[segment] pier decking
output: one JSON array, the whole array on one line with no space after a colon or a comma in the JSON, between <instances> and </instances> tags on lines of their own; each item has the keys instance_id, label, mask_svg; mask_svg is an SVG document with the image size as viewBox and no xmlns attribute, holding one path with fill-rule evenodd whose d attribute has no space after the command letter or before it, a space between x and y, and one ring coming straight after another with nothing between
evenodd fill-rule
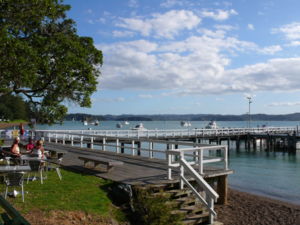
<instances>
[{"instance_id":1,"label":"pier decking","mask_svg":"<svg viewBox=\"0 0 300 225\"><path fill-rule=\"evenodd\" d=\"M60 144L50 143L46 143L45 146L46 149L51 146L51 148L56 148L65 150L67 153L64 157L63 164L65 167L69 167L74 168L80 170L84 170L83 166L82 161L78 159L78 156L91 156L114 160L123 162L125 164L120 166L115 166L114 169L109 172L103 172L95 170L88 171L99 177L122 183L133 185L140 185L155 184L170 183L179 182L179 170L175 174L173 180L168 180L168 176L167 171L168 168L166 160L143 157L144 156L135 156L120 154L114 152L94 150L87 148L83 148L72 146L68 146ZM226 170L218 168L212 167L204 167L204 177L209 178L232 174L234 172L231 170Z\"/></svg>"},{"instance_id":2,"label":"pier decking","mask_svg":"<svg viewBox=\"0 0 300 225\"><path fill-rule=\"evenodd\" d=\"M63 165L66 169L71 169L86 172L102 178L132 186L175 185L181 189L187 188L193 195L208 211L210 224L213 224L216 213L214 209L214 202L227 203L227 176L234 172L228 168L228 160L230 141L234 140L238 151L241 139L245 144L245 149L250 149L251 144L255 150L258 139L262 148L263 139L267 144L267 150L271 150L277 143L283 144L290 151L296 151L296 143L300 139L297 127L271 127L267 128L242 128L175 130L114 130L110 131L92 130L61 130L57 131L51 130L37 130L31 134L37 139L45 139L45 149L57 150L61 152L67 152L64 156ZM95 167L97 163L104 164L109 162L117 162L111 170L109 166L105 171ZM93 168L86 168L91 162L95 164ZM227 145L222 145L223 140L227 141Z\"/></svg>"}]
</instances>

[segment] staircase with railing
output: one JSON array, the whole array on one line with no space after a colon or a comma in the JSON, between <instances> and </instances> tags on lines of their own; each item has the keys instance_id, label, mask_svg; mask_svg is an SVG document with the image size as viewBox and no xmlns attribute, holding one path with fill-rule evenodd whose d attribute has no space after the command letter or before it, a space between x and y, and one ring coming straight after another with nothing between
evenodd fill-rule
<instances>
[{"instance_id":1,"label":"staircase with railing","mask_svg":"<svg viewBox=\"0 0 300 225\"><path fill-rule=\"evenodd\" d=\"M228 170L228 163L227 152L228 150L226 146L219 146L216 149L216 145L208 148L204 148L198 147L199 148L177 149L172 149L167 152L168 156L168 178L172 180L172 172L179 168L180 189L188 188L192 193L207 210L209 214L209 223L213 225L215 216L217 215L214 209L214 202L216 202L219 196L216 192L208 183L203 177L204 173L205 173L204 164L208 163L212 163L223 162L223 170ZM220 151L223 150L223 157L215 158L209 156L212 150Z\"/></svg>"}]
</instances>

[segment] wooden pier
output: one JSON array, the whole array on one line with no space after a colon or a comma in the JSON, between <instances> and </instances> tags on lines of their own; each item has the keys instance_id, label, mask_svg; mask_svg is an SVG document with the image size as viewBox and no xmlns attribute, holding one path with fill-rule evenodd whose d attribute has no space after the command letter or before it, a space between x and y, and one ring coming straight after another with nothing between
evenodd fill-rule
<instances>
[{"instance_id":1,"label":"wooden pier","mask_svg":"<svg viewBox=\"0 0 300 225\"><path fill-rule=\"evenodd\" d=\"M204 221L213 224L215 220L214 201L224 205L227 200L227 176L234 172L228 168L228 158L230 143L235 142L237 152L242 142L245 144L245 149L250 150L262 149L263 143L266 151L274 151L275 147L281 146L287 152L296 152L296 144L299 139L297 128L286 127L288 128L264 128L244 129L238 128L211 130L203 129L188 130L142 131L96 131L84 130L76 131L72 130L67 131L39 130L32 134L38 139L45 139L45 149L54 149L67 152L64 157L63 166L75 170L87 172L99 177L134 187L163 187L170 193L170 186L188 191L206 211L207 215L186 217L186 224L200 224ZM175 193L180 194L174 189L171 193ZM100 165L106 166L105 171Z\"/></svg>"},{"instance_id":2,"label":"wooden pier","mask_svg":"<svg viewBox=\"0 0 300 225\"><path fill-rule=\"evenodd\" d=\"M224 141L229 149L233 141L237 151L242 149L241 145L244 144L243 148L247 150L281 151L291 153L296 153L296 146L300 139L298 127L261 127L259 128L233 128L211 129L188 129L166 130L67 130L69 131L55 130L49 132L49 130L39 130L39 136L44 137L49 137L53 138L64 139L63 136L67 136L71 138L64 140L69 143L73 141L79 143L83 141L89 143L90 137L85 136L83 140L75 140L78 134L87 135L95 135L105 137L105 139L99 140L94 140L99 143L104 140L110 142L110 137L112 137L114 143L114 138L118 137L123 138L147 139L172 141L181 141L205 144L224 145ZM74 138L72 138L72 134L74 134Z\"/></svg>"}]
</instances>

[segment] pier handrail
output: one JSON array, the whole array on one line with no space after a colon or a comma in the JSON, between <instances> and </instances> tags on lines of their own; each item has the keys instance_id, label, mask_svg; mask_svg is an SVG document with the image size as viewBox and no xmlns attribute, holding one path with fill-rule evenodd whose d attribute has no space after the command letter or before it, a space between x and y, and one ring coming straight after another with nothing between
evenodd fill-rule
<instances>
[{"instance_id":1,"label":"pier handrail","mask_svg":"<svg viewBox=\"0 0 300 225\"><path fill-rule=\"evenodd\" d=\"M174 149L167 151L168 155L168 178L171 179L172 174L172 168L180 168L180 188L183 189L185 184L189 188L199 201L208 209L209 213L209 220L210 224L213 224L214 218L216 216L216 212L214 210L214 201L218 201L217 200L219 196L214 190L205 180L201 175L203 174L203 162L204 164L203 155L203 151L206 149L200 148L188 148L184 149ZM202 196L197 190L189 181L185 174L186 171L196 183L205 193L205 197ZM190 151L194 151L196 153L194 161L187 161L185 158L186 154L185 153ZM222 145L224 152L225 169L227 169L227 147ZM199 170L198 172L191 166L198 166ZM179 156L178 160L174 160L174 156ZM209 150L214 149L213 147ZM213 160L212 162L217 162Z\"/></svg>"},{"instance_id":2,"label":"pier handrail","mask_svg":"<svg viewBox=\"0 0 300 225\"><path fill-rule=\"evenodd\" d=\"M214 218L217 214L214 209L214 202L217 201L217 200L219 196L208 183L204 180L202 176L200 176L184 158L183 156L180 156L179 163L180 161L180 178L181 182L180 186L182 190L183 189L183 185L184 183L208 210L209 212L209 224L213 224L214 220ZM186 171L187 171L201 188L205 191L205 200L201 195L195 188L188 180L184 175L185 170Z\"/></svg>"},{"instance_id":3,"label":"pier handrail","mask_svg":"<svg viewBox=\"0 0 300 225\"><path fill-rule=\"evenodd\" d=\"M159 138L166 137L164 138L179 137L197 137L214 136L218 135L221 136L240 135L251 134L268 133L272 134L273 133L280 133L287 132L289 133L297 130L297 127L260 127L258 128L229 128L207 129L202 128L198 129L197 128L193 129L169 129L161 130L157 129L151 130L64 130L62 132L77 133L95 135L107 136L120 137L134 137L141 138L139 137L152 138ZM39 132L45 132L49 130L35 130ZM62 130L52 130L55 132L61 132Z\"/></svg>"}]
</instances>

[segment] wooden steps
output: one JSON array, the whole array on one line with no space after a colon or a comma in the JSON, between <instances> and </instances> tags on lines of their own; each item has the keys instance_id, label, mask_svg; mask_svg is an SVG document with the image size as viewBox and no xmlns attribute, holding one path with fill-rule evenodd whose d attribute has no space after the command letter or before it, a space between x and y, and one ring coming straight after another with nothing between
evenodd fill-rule
<instances>
[{"instance_id":1,"label":"wooden steps","mask_svg":"<svg viewBox=\"0 0 300 225\"><path fill-rule=\"evenodd\" d=\"M176 208L170 213L174 214L179 214L183 216L182 224L187 225L205 225L209 224L209 213L207 209L193 196L191 191L187 189L180 190L177 185L171 184L173 185L167 184L162 184L158 185L148 185L143 187L143 189L149 188L151 191L153 196L163 196L169 199L165 204L171 205ZM215 221L212 225L222 225L222 223Z\"/></svg>"}]
</instances>

